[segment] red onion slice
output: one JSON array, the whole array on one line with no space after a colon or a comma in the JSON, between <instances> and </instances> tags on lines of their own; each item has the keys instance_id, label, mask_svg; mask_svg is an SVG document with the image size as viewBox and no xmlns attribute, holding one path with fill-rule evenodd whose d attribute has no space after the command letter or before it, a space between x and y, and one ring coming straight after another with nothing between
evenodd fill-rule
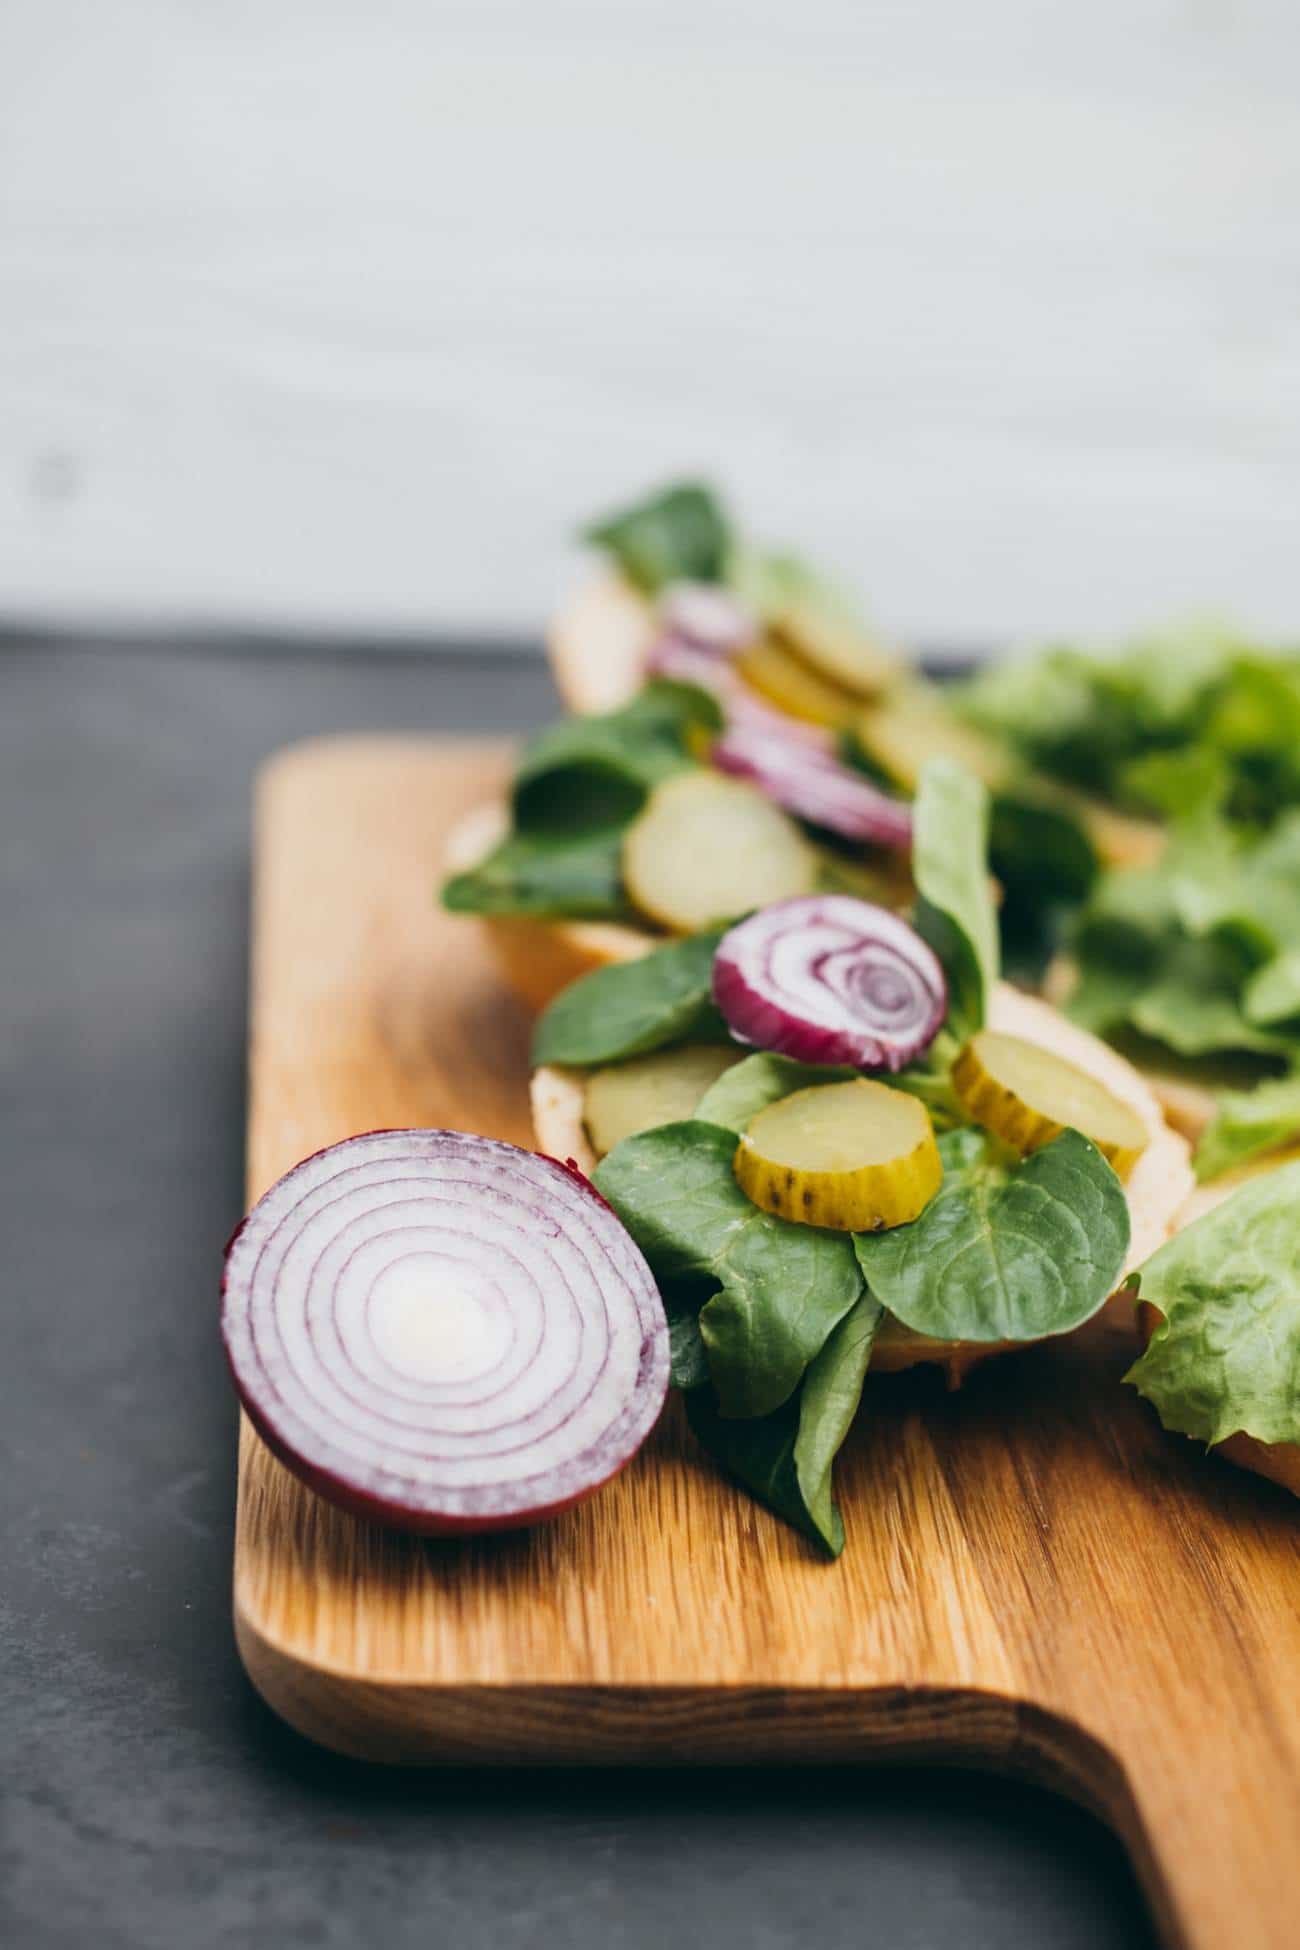
<instances>
[{"instance_id":1,"label":"red onion slice","mask_svg":"<svg viewBox=\"0 0 1300 1950\"><path fill-rule=\"evenodd\" d=\"M745 725L810 748L832 752L833 736L826 728L787 717L759 697L739 678L725 661L677 638L665 637L654 643L646 661L647 674L694 685L711 693L722 707L728 725Z\"/></svg>"},{"instance_id":2,"label":"red onion slice","mask_svg":"<svg viewBox=\"0 0 1300 1950\"><path fill-rule=\"evenodd\" d=\"M737 718L729 721L712 749L712 763L721 770L752 781L786 811L845 838L892 849L907 849L912 842L911 808L885 793L837 758L831 749L790 737L782 718L779 729Z\"/></svg>"},{"instance_id":3,"label":"red onion slice","mask_svg":"<svg viewBox=\"0 0 1300 1950\"><path fill-rule=\"evenodd\" d=\"M713 998L737 1040L807 1062L897 1072L929 1046L947 1015L947 992L942 966L933 952L907 923L886 909L848 895L813 895L776 903L740 923L724 936L715 955Z\"/></svg>"},{"instance_id":4,"label":"red onion slice","mask_svg":"<svg viewBox=\"0 0 1300 1950\"><path fill-rule=\"evenodd\" d=\"M752 642L759 633L758 621L752 610L734 593L717 585L679 581L663 590L657 605L657 619L668 634L697 648L723 658L734 654Z\"/></svg>"},{"instance_id":5,"label":"red onion slice","mask_svg":"<svg viewBox=\"0 0 1300 1950\"><path fill-rule=\"evenodd\" d=\"M355 1137L311 1156L275 1184L255 1206L227 1249L221 1328L236 1389L255 1427L284 1463L324 1497L381 1522L423 1532L502 1529L551 1517L598 1489L635 1454L659 1416L669 1380L668 1332L662 1305L647 1262L610 1208L576 1170L497 1141L444 1130L398 1130Z\"/></svg>"}]
</instances>

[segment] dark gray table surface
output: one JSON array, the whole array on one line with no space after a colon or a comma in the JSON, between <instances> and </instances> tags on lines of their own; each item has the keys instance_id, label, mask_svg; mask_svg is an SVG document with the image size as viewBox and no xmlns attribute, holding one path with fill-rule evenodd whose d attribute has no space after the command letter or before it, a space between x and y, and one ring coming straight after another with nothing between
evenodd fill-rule
<instances>
[{"instance_id":1,"label":"dark gray table surface","mask_svg":"<svg viewBox=\"0 0 1300 1950\"><path fill-rule=\"evenodd\" d=\"M0 1728L4 1729L0 1942L18 1946L420 1945L649 1947L670 1939L725 1950L794 1945L1108 1950L1151 1942L1141 1901L1119 1848L1091 1819L1052 1798L995 1781L928 1770L396 1776L324 1755L280 1726L244 1681L229 1629L235 1418L215 1336L218 1255L241 1207L249 790L259 759L283 742L334 729L499 729L535 724L553 709L544 668L526 657L43 643L0 639L0 1288L7 1339L0 1367L5 1552L0 1577Z\"/></svg>"}]
</instances>

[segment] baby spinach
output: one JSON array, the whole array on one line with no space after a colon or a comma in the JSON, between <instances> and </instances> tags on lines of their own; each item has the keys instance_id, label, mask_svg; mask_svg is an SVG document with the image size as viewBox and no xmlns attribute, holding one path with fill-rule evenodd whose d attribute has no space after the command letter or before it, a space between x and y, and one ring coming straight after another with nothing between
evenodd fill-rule
<instances>
[{"instance_id":1,"label":"baby spinach","mask_svg":"<svg viewBox=\"0 0 1300 1950\"><path fill-rule=\"evenodd\" d=\"M572 983L551 1002L535 1026L532 1051L533 1065L550 1064L590 1067L616 1062L685 1042L726 1040L726 1032L711 996L712 968L720 931L711 931L668 944L636 960L602 967Z\"/></svg>"},{"instance_id":2,"label":"baby spinach","mask_svg":"<svg viewBox=\"0 0 1300 1950\"><path fill-rule=\"evenodd\" d=\"M770 1415L745 1420L722 1416L711 1387L695 1388L687 1397L687 1418L698 1441L735 1478L770 1509L822 1546L833 1559L844 1549L844 1524L832 1494L832 1465L857 1412L881 1309L869 1293L863 1293L811 1362L799 1392Z\"/></svg>"},{"instance_id":3,"label":"baby spinach","mask_svg":"<svg viewBox=\"0 0 1300 1950\"><path fill-rule=\"evenodd\" d=\"M1209 1213L1177 1234L1140 1268L1140 1293L1163 1317L1147 1348L1125 1377L1156 1409L1163 1426L1214 1444L1240 1431L1267 1443L1295 1443L1300 1435L1300 1161L1271 1170L1247 1182Z\"/></svg>"},{"instance_id":4,"label":"baby spinach","mask_svg":"<svg viewBox=\"0 0 1300 1950\"><path fill-rule=\"evenodd\" d=\"M651 595L670 583L680 580L714 582L722 579L731 541L729 525L721 504L711 489L700 482L682 482L670 486L585 528L583 538L612 555L627 580Z\"/></svg>"},{"instance_id":5,"label":"baby spinach","mask_svg":"<svg viewBox=\"0 0 1300 1950\"><path fill-rule=\"evenodd\" d=\"M623 1140L597 1166L593 1181L640 1246L662 1286L686 1279L712 1279L719 1289L700 1311L699 1325L722 1415L745 1417L768 1415L790 1397L808 1365L862 1293L863 1282L848 1235L785 1222L759 1209L739 1188L732 1169L736 1134L696 1119L666 1126Z\"/></svg>"},{"instance_id":6,"label":"baby spinach","mask_svg":"<svg viewBox=\"0 0 1300 1950\"><path fill-rule=\"evenodd\" d=\"M721 711L714 697L693 686L656 678L627 705L609 714L571 717L541 731L527 743L516 771L512 794L515 829L536 833L567 833L624 824L636 816L654 785L697 762L692 741L710 737L721 728Z\"/></svg>"},{"instance_id":7,"label":"baby spinach","mask_svg":"<svg viewBox=\"0 0 1300 1950\"><path fill-rule=\"evenodd\" d=\"M553 918L631 920L632 912L623 891L620 832L616 830L566 837L543 834L511 834L473 868L453 876L442 886L441 899L448 911Z\"/></svg>"},{"instance_id":8,"label":"baby spinach","mask_svg":"<svg viewBox=\"0 0 1300 1950\"><path fill-rule=\"evenodd\" d=\"M451 877L442 889L443 904L452 911L557 918L630 920L634 917L623 888L621 845L623 829L639 812L649 791L663 778L694 764L693 744L717 731L720 720L717 702L692 686L656 681L620 712L570 719L542 731L526 744L512 788L513 830L476 867Z\"/></svg>"},{"instance_id":9,"label":"baby spinach","mask_svg":"<svg viewBox=\"0 0 1300 1950\"><path fill-rule=\"evenodd\" d=\"M1030 1340L1071 1330L1095 1313L1120 1280L1129 1244L1129 1213L1122 1185L1091 1142L1071 1130L1022 1161L982 1131L964 1128L938 1140L945 1176L938 1192L916 1221L889 1231L855 1237L857 1256L870 1288L889 1312L915 1331L945 1341L991 1342Z\"/></svg>"},{"instance_id":10,"label":"baby spinach","mask_svg":"<svg viewBox=\"0 0 1300 1950\"><path fill-rule=\"evenodd\" d=\"M696 1107L696 1118L740 1134L759 1111L800 1089L820 1084L849 1080L860 1073L849 1067L809 1065L775 1053L759 1052L742 1059L710 1086Z\"/></svg>"},{"instance_id":11,"label":"baby spinach","mask_svg":"<svg viewBox=\"0 0 1300 1950\"><path fill-rule=\"evenodd\" d=\"M965 1036L983 1025L989 994L998 974L998 934L987 864L989 801L986 788L958 764L948 758L934 758L923 766L914 811L912 868L918 894L913 924L943 962L949 985L949 1025Z\"/></svg>"}]
</instances>

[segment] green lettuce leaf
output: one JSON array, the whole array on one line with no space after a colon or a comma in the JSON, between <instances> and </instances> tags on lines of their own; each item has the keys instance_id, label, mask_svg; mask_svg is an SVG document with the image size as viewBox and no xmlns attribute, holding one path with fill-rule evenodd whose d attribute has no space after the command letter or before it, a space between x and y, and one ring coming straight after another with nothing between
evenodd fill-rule
<instances>
[{"instance_id":1,"label":"green lettuce leaf","mask_svg":"<svg viewBox=\"0 0 1300 1950\"><path fill-rule=\"evenodd\" d=\"M1207 1182L1254 1157L1282 1148L1300 1137L1300 1072L1265 1080L1251 1089L1223 1091L1218 1095L1214 1117L1199 1139L1194 1160L1198 1181Z\"/></svg>"},{"instance_id":2,"label":"green lettuce leaf","mask_svg":"<svg viewBox=\"0 0 1300 1950\"><path fill-rule=\"evenodd\" d=\"M863 1293L810 1364L799 1393L770 1415L745 1421L722 1416L710 1388L695 1389L687 1398L688 1421L698 1441L728 1472L768 1507L837 1558L844 1546L844 1525L832 1493L832 1465L857 1412L881 1309L869 1294Z\"/></svg>"},{"instance_id":3,"label":"green lettuce leaf","mask_svg":"<svg viewBox=\"0 0 1300 1950\"><path fill-rule=\"evenodd\" d=\"M923 765L914 809L913 872L918 894L913 924L943 962L949 985L949 1023L957 1033L967 1036L982 1025L999 964L997 919L990 886L987 859L989 803L987 789L949 758L935 758Z\"/></svg>"},{"instance_id":4,"label":"green lettuce leaf","mask_svg":"<svg viewBox=\"0 0 1300 1950\"><path fill-rule=\"evenodd\" d=\"M690 1041L725 1041L726 1031L711 996L713 962L721 931L710 931L657 948L638 960L603 966L578 979L552 1000L535 1025L532 1048L533 1065L554 1064L583 1068L604 1065Z\"/></svg>"},{"instance_id":5,"label":"green lettuce leaf","mask_svg":"<svg viewBox=\"0 0 1300 1950\"><path fill-rule=\"evenodd\" d=\"M1292 948L1279 953L1252 974L1243 990L1242 1004L1247 1021L1257 1026L1271 1027L1300 1019L1300 950Z\"/></svg>"},{"instance_id":6,"label":"green lettuce leaf","mask_svg":"<svg viewBox=\"0 0 1300 1950\"><path fill-rule=\"evenodd\" d=\"M857 1255L870 1289L893 1316L915 1331L945 1341L989 1342L1031 1340L1068 1331L1093 1315L1120 1281L1129 1242L1129 1213L1122 1185L1107 1162L1089 1141L1071 1130L1022 1161L981 1131L955 1130L938 1141L945 1174L939 1191L916 1221L889 1231L855 1237Z\"/></svg>"},{"instance_id":7,"label":"green lettuce leaf","mask_svg":"<svg viewBox=\"0 0 1300 1950\"><path fill-rule=\"evenodd\" d=\"M1189 1058L1236 1051L1286 1058L1300 1049L1300 812L1286 812L1264 836L1244 832L1203 805L1176 826L1164 859L1150 868L1105 876L1075 933L1073 949L1081 980L1067 1007L1072 1017L1105 1034L1129 1027Z\"/></svg>"},{"instance_id":8,"label":"green lettuce leaf","mask_svg":"<svg viewBox=\"0 0 1300 1950\"><path fill-rule=\"evenodd\" d=\"M1209 1213L1174 1236L1145 1263L1140 1272L1140 1295L1164 1316L1148 1347L1125 1377L1155 1408L1164 1426L1214 1445L1241 1431L1267 1444L1300 1442L1300 1161L1249 1180Z\"/></svg>"},{"instance_id":9,"label":"green lettuce leaf","mask_svg":"<svg viewBox=\"0 0 1300 1950\"><path fill-rule=\"evenodd\" d=\"M720 503L710 488L699 482L682 482L656 492L644 500L588 526L583 538L610 554L630 583L651 594L676 581L721 581L731 545L730 527Z\"/></svg>"},{"instance_id":10,"label":"green lettuce leaf","mask_svg":"<svg viewBox=\"0 0 1300 1950\"><path fill-rule=\"evenodd\" d=\"M1110 798L1121 797L1126 768L1146 753L1184 745L1202 738L1217 696L1231 671L1235 640L1216 625L1193 624L1162 635L1126 644L1113 651L1088 651L1069 646L1052 646L1024 659L1004 659L990 665L963 692L960 708L981 728L1004 738L1025 757L1053 775Z\"/></svg>"},{"instance_id":11,"label":"green lettuce leaf","mask_svg":"<svg viewBox=\"0 0 1300 1950\"><path fill-rule=\"evenodd\" d=\"M695 1118L624 1139L596 1167L594 1183L637 1241L662 1287L686 1279L714 1281L719 1289L700 1312L700 1327L721 1412L726 1416L755 1417L770 1414L792 1395L808 1365L861 1294L863 1283L849 1236L783 1221L757 1208L739 1188L732 1169L736 1134Z\"/></svg>"}]
</instances>

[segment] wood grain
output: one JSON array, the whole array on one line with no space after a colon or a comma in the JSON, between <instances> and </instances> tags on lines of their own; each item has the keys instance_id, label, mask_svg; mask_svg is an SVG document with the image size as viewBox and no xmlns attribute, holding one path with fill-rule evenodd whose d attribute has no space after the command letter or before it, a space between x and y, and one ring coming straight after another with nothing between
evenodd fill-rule
<instances>
[{"instance_id":1,"label":"wood grain","mask_svg":"<svg viewBox=\"0 0 1300 1950\"><path fill-rule=\"evenodd\" d=\"M332 1510L288 1476L245 1425L241 1438L234 1616L244 1661L269 1702L303 1732L345 1752L390 1761L701 1761L936 1757L1024 1774L1086 1800L1123 1834L1170 1944L1273 1950L1295 1944L1300 1905L1300 1566L1294 1501L1166 1436L1118 1378L1131 1351L1126 1333L1112 1329L990 1365L956 1396L922 1373L874 1381L838 1472L850 1546L833 1569L722 1479L696 1453L674 1409L626 1475L582 1509L535 1533L446 1545L391 1536ZM526 1020L497 986L472 924L441 915L431 897L443 833L461 811L499 786L507 761L503 747L363 738L310 745L281 756L264 776L259 799L249 1152L250 1197L311 1148L376 1125L448 1123L526 1142Z\"/></svg>"}]
</instances>

